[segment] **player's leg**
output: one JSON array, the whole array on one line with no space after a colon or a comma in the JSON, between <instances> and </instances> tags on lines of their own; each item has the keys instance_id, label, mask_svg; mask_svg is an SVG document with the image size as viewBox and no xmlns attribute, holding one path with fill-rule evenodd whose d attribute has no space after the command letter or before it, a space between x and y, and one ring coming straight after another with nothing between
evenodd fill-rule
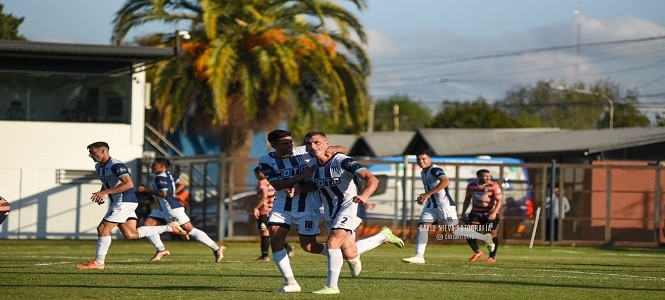
<instances>
[{"instance_id":1,"label":"player's leg","mask_svg":"<svg viewBox=\"0 0 665 300\"><path fill-rule=\"evenodd\" d=\"M167 250L161 239L160 234L150 235L145 238L155 247L156 251L155 255L149 261L159 261L164 257L170 255L170 251ZM153 211L144 222L144 226L151 227L157 226L166 223L166 221L158 215L158 211ZM160 219L156 218L160 217Z\"/></svg>"},{"instance_id":2,"label":"player's leg","mask_svg":"<svg viewBox=\"0 0 665 300\"><path fill-rule=\"evenodd\" d=\"M321 233L318 224L320 214L317 212L316 214L312 213L299 213L295 215L294 223L297 225L297 229L299 236L300 245L303 250L309 253L327 255L326 247L324 243L317 242L316 237Z\"/></svg>"},{"instance_id":3,"label":"player's leg","mask_svg":"<svg viewBox=\"0 0 665 300\"><path fill-rule=\"evenodd\" d=\"M212 250L215 260L217 263L221 262L224 256L223 252L226 247L222 245L219 245L208 236L205 232L194 227L189 219L184 212L184 207L180 216L179 214L178 220L185 223L181 224L181 226L191 237L207 246Z\"/></svg>"},{"instance_id":4,"label":"player's leg","mask_svg":"<svg viewBox=\"0 0 665 300\"><path fill-rule=\"evenodd\" d=\"M112 241L111 237L111 233L112 229L116 227L117 223L108 221L104 218L97 227L98 239L96 247L96 255L95 259L82 264L77 264L74 266L78 269L103 269L105 266L105 257L107 254L110 247ZM112 208L110 208L108 214L107 212L107 217L111 216L113 212Z\"/></svg>"},{"instance_id":5,"label":"player's leg","mask_svg":"<svg viewBox=\"0 0 665 300\"><path fill-rule=\"evenodd\" d=\"M269 261L269 256L270 240L268 228L267 223L268 219L267 215L260 215L257 221L257 229L259 230L260 242L260 246L261 256L255 260L257 262L264 262Z\"/></svg>"},{"instance_id":6,"label":"player's leg","mask_svg":"<svg viewBox=\"0 0 665 300\"><path fill-rule=\"evenodd\" d=\"M415 250L415 254L413 257L405 258L401 261L409 263L421 264L425 263L424 257L426 248L428 243L429 233L431 229L432 223L433 223L431 219L427 219L424 222L421 215L421 221L418 226L418 230L416 234Z\"/></svg>"},{"instance_id":7,"label":"player's leg","mask_svg":"<svg viewBox=\"0 0 665 300\"><path fill-rule=\"evenodd\" d=\"M284 246L287 234L293 222L291 216L287 213L273 210L270 215L268 224L269 228L271 249L274 262L285 280L283 287L276 292L300 292L300 287L295 278L290 262L287 251Z\"/></svg>"},{"instance_id":8,"label":"player's leg","mask_svg":"<svg viewBox=\"0 0 665 300\"><path fill-rule=\"evenodd\" d=\"M487 246L490 253L489 254L489 258L485 261L491 263L496 262L496 258L495 257L499 247L498 230L498 225L500 221L499 217L497 216L498 217L494 220L490 221L487 226L491 226L489 234L491 235L492 239L492 244L488 243Z\"/></svg>"},{"instance_id":9,"label":"player's leg","mask_svg":"<svg viewBox=\"0 0 665 300\"><path fill-rule=\"evenodd\" d=\"M338 281L343 263L342 245L347 239L351 235L351 231L339 228L333 228L330 233L327 241L328 263L328 268L326 286L324 289L313 292L319 294L334 294L339 293Z\"/></svg>"}]
</instances>

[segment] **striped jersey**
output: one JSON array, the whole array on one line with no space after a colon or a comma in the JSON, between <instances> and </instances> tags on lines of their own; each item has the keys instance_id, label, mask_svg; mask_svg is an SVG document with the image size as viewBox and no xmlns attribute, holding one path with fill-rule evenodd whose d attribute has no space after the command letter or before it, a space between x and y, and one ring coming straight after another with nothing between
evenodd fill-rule
<instances>
[{"instance_id":1,"label":"striped jersey","mask_svg":"<svg viewBox=\"0 0 665 300\"><path fill-rule=\"evenodd\" d=\"M166 197L155 196L160 207L161 211L168 213L169 210L177 208L183 207L181 203L175 196L175 181L172 175L168 171L156 175L151 186L151 190L166 191Z\"/></svg>"},{"instance_id":2,"label":"striped jersey","mask_svg":"<svg viewBox=\"0 0 665 300\"><path fill-rule=\"evenodd\" d=\"M354 197L359 194L360 184L360 179L355 175L360 171L366 168L350 157L336 152L326 163L322 164L316 162L317 168L313 174L313 179L321 193L326 210L326 218L330 220L335 218L338 212L344 207L355 206L356 211L358 204L353 202Z\"/></svg>"},{"instance_id":3,"label":"striped jersey","mask_svg":"<svg viewBox=\"0 0 665 300\"><path fill-rule=\"evenodd\" d=\"M274 199L276 191L272 185L271 185L267 179L261 179L257 184L257 195L264 194L266 195L266 199L259 209L260 215L268 215L272 208L274 204Z\"/></svg>"},{"instance_id":4,"label":"striped jersey","mask_svg":"<svg viewBox=\"0 0 665 300\"><path fill-rule=\"evenodd\" d=\"M472 207L471 212L482 213L489 213L494 207L497 203L497 198L495 197L502 195L501 187L497 183L493 181L489 181L484 184L480 184L478 180L474 180L474 181L468 184L466 191L466 196L469 197L470 196Z\"/></svg>"},{"instance_id":5,"label":"striped jersey","mask_svg":"<svg viewBox=\"0 0 665 300\"><path fill-rule=\"evenodd\" d=\"M259 158L259 165L266 178L270 183L295 177L307 170L310 160L312 160L312 156L306 152L305 146L294 147L292 156L282 158L274 157L274 151ZM321 206L321 201L316 192L302 192L296 195L292 198L288 196L285 189L275 191L275 196L273 204L273 210L284 212L307 212L318 211Z\"/></svg>"},{"instance_id":6,"label":"striped jersey","mask_svg":"<svg viewBox=\"0 0 665 300\"><path fill-rule=\"evenodd\" d=\"M442 178L446 176L444 169L434 164L431 164L429 168L421 170L421 176L425 191L427 192L433 189L438 185ZM435 193L426 201L425 208L439 208L439 205L448 206L455 206L455 202L450 195L448 186L444 188L436 193Z\"/></svg>"},{"instance_id":7,"label":"striped jersey","mask_svg":"<svg viewBox=\"0 0 665 300\"><path fill-rule=\"evenodd\" d=\"M118 160L110 157L109 160L103 165L99 162L95 164L95 169L98 176L102 182L104 189L109 189L118 186L121 182L120 177L131 176L128 169L125 164ZM108 195L111 201L111 205L116 205L125 202L139 203L134 193L134 189L130 189L125 191Z\"/></svg>"}]
</instances>

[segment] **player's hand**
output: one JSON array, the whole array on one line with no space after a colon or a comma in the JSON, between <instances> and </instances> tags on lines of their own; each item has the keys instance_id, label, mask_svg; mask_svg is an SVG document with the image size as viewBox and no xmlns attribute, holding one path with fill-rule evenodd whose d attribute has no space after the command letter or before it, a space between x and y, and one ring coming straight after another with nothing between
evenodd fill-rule
<instances>
[{"instance_id":1,"label":"player's hand","mask_svg":"<svg viewBox=\"0 0 665 300\"><path fill-rule=\"evenodd\" d=\"M296 197L294 196L298 193L297 192L296 188L292 187L291 188L287 188L286 191L287 196L291 198Z\"/></svg>"},{"instance_id":2,"label":"player's hand","mask_svg":"<svg viewBox=\"0 0 665 300\"><path fill-rule=\"evenodd\" d=\"M497 216L497 213L495 212L493 212L488 215L488 220L491 221L495 220Z\"/></svg>"},{"instance_id":3,"label":"player's hand","mask_svg":"<svg viewBox=\"0 0 665 300\"><path fill-rule=\"evenodd\" d=\"M107 195L107 193L103 191L97 191L99 192L92 193L91 200L95 202L99 205L104 204L105 202L105 200L104 200Z\"/></svg>"},{"instance_id":4,"label":"player's hand","mask_svg":"<svg viewBox=\"0 0 665 300\"><path fill-rule=\"evenodd\" d=\"M355 196L353 200L354 203L363 204L365 204L368 200L367 198L360 195L356 196Z\"/></svg>"},{"instance_id":5,"label":"player's hand","mask_svg":"<svg viewBox=\"0 0 665 300\"><path fill-rule=\"evenodd\" d=\"M419 195L416 199L418 204L422 204L429 198L426 194L423 194Z\"/></svg>"},{"instance_id":6,"label":"player's hand","mask_svg":"<svg viewBox=\"0 0 665 300\"><path fill-rule=\"evenodd\" d=\"M260 212L258 208L254 208L253 213L256 219L259 219L260 215Z\"/></svg>"},{"instance_id":7,"label":"player's hand","mask_svg":"<svg viewBox=\"0 0 665 300\"><path fill-rule=\"evenodd\" d=\"M141 185L137 187L137 191L140 192L144 192L146 191L146 187L145 186L141 186Z\"/></svg>"}]
</instances>

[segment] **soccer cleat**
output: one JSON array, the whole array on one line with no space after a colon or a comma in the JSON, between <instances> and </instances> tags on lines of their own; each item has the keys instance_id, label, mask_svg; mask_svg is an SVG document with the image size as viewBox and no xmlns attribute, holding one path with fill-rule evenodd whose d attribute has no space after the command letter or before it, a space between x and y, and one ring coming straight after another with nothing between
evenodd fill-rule
<instances>
[{"instance_id":1,"label":"soccer cleat","mask_svg":"<svg viewBox=\"0 0 665 300\"><path fill-rule=\"evenodd\" d=\"M393 234L391 230L387 227L383 227L380 232L382 234L386 236L386 242L389 243L393 244L398 247L400 248L404 248L404 244L403 240Z\"/></svg>"},{"instance_id":2,"label":"soccer cleat","mask_svg":"<svg viewBox=\"0 0 665 300\"><path fill-rule=\"evenodd\" d=\"M326 287L325 288L312 292L315 294L325 294L323 295L339 294L340 292L341 291L337 288L334 288Z\"/></svg>"},{"instance_id":3,"label":"soccer cleat","mask_svg":"<svg viewBox=\"0 0 665 300\"><path fill-rule=\"evenodd\" d=\"M155 255L154 255L152 259L149 260L152 262L159 261L164 257L170 255L170 253L167 249L161 251L157 251Z\"/></svg>"},{"instance_id":4,"label":"soccer cleat","mask_svg":"<svg viewBox=\"0 0 665 300\"><path fill-rule=\"evenodd\" d=\"M355 258L350 260L347 260L351 274L352 277L356 277L360 275L362 268L362 264L360 259L360 255Z\"/></svg>"},{"instance_id":5,"label":"soccer cleat","mask_svg":"<svg viewBox=\"0 0 665 300\"><path fill-rule=\"evenodd\" d=\"M493 257L489 257L486 261L488 263L495 263L496 261L497 260Z\"/></svg>"},{"instance_id":6,"label":"soccer cleat","mask_svg":"<svg viewBox=\"0 0 665 300\"><path fill-rule=\"evenodd\" d=\"M224 256L223 252L226 247L221 245L219 245L219 249L215 251L213 251L213 253L215 257L215 262L217 263L221 262Z\"/></svg>"},{"instance_id":7,"label":"soccer cleat","mask_svg":"<svg viewBox=\"0 0 665 300\"><path fill-rule=\"evenodd\" d=\"M293 284L289 285L290 284L285 284L282 288L275 291L275 292L284 293L294 293L299 292L301 291L301 287L297 284Z\"/></svg>"},{"instance_id":8,"label":"soccer cleat","mask_svg":"<svg viewBox=\"0 0 665 300\"><path fill-rule=\"evenodd\" d=\"M177 235L181 235L185 240L189 240L190 239L189 235L187 231L183 229L177 221L174 221L167 224L172 227L172 233Z\"/></svg>"},{"instance_id":9,"label":"soccer cleat","mask_svg":"<svg viewBox=\"0 0 665 300\"><path fill-rule=\"evenodd\" d=\"M425 259L421 257L415 256L413 257L411 257L402 259L403 262L415 264L423 264L425 263Z\"/></svg>"},{"instance_id":10,"label":"soccer cleat","mask_svg":"<svg viewBox=\"0 0 665 300\"><path fill-rule=\"evenodd\" d=\"M475 252L473 255L469 260L470 262L474 262L483 257L484 255L480 250L479 252Z\"/></svg>"},{"instance_id":11,"label":"soccer cleat","mask_svg":"<svg viewBox=\"0 0 665 300\"><path fill-rule=\"evenodd\" d=\"M484 235L486 235L489 241L490 242L486 242L486 245L490 253L494 251L495 247L495 245L492 238L492 234L490 233L488 233Z\"/></svg>"},{"instance_id":12,"label":"soccer cleat","mask_svg":"<svg viewBox=\"0 0 665 300\"><path fill-rule=\"evenodd\" d=\"M104 269L105 265L106 264L97 264L94 260L90 260L85 263L81 264L77 264L74 266L78 269Z\"/></svg>"},{"instance_id":13,"label":"soccer cleat","mask_svg":"<svg viewBox=\"0 0 665 300\"><path fill-rule=\"evenodd\" d=\"M255 261L256 262L262 263L263 262L269 262L270 260L270 258L266 256L262 256L258 257Z\"/></svg>"}]
</instances>

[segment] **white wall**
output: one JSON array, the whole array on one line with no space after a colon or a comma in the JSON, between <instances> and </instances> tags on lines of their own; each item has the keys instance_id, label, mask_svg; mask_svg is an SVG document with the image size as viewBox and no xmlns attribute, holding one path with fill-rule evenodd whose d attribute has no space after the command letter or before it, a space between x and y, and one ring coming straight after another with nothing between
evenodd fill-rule
<instances>
[{"instance_id":1,"label":"white wall","mask_svg":"<svg viewBox=\"0 0 665 300\"><path fill-rule=\"evenodd\" d=\"M94 162L88 156L87 145L97 141L104 141L110 144L110 155L126 163L135 177L138 171L137 163L143 153L144 115L144 77L142 73L133 75L131 125L124 124L6 121L0 121L0 194L11 203L11 211L4 223L0 225L0 238L96 238L96 228L106 211L109 203L99 206L90 201L89 196L102 185L98 180L82 184L64 184L56 183L56 170L61 169L94 171Z\"/></svg>"}]
</instances>

